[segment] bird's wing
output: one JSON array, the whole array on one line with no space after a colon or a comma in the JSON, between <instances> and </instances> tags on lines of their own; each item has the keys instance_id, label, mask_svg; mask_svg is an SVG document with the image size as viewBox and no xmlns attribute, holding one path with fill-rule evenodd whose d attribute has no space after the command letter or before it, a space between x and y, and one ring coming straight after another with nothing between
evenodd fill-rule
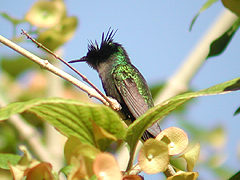
<instances>
[{"instance_id":1,"label":"bird's wing","mask_svg":"<svg viewBox=\"0 0 240 180\"><path fill-rule=\"evenodd\" d=\"M150 108L154 105L152 99L147 99L150 101L149 104L145 101L144 96L150 96L150 97L147 98L151 98L151 94L150 93L146 83L144 79L140 73L141 79L137 86L137 80L133 78L136 72L124 72L124 70L120 72L122 73L115 73L113 74L113 78L115 82L115 85L122 97L129 110L135 118L137 118L142 115ZM143 139L147 139L151 137L155 137L159 134L161 130L158 124L159 123L155 123L150 127L149 127L147 131L146 130L143 136ZM144 90L146 94L140 94L141 89L143 93ZM137 71L138 73L138 71L134 66L135 71Z\"/></svg>"},{"instance_id":2,"label":"bird's wing","mask_svg":"<svg viewBox=\"0 0 240 180\"><path fill-rule=\"evenodd\" d=\"M142 90L148 91L148 87L143 87L146 86L144 83L138 83L141 84L137 86L136 79L133 78L135 72L126 72L122 71L121 73L114 73L113 75L114 77L113 78L115 82L116 87L121 95L121 96L128 107L128 108L134 117L137 118L143 114L150 108L143 96L140 92L139 88ZM132 73L133 75L131 76L130 74Z\"/></svg>"}]
</instances>

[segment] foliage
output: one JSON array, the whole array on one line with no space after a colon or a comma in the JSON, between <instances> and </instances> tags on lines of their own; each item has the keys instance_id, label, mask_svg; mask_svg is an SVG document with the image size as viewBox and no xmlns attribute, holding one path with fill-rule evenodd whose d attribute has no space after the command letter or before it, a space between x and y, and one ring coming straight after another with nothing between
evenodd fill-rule
<instances>
[{"instance_id":1,"label":"foliage","mask_svg":"<svg viewBox=\"0 0 240 180\"><path fill-rule=\"evenodd\" d=\"M59 173L63 173L69 180L82 179L99 179L106 180L110 179L137 180L144 178L135 172L135 167L139 166L141 171L149 174L164 173L168 179L197 179L198 173L193 171L198 162L200 151L200 143L192 142L191 137L197 136L199 140L204 141L214 147L220 147L225 141L225 135L222 127L218 127L208 130L202 129L186 122L181 123L191 136L187 135L185 131L177 127L170 127L162 130L159 135L144 142L138 154L137 165L133 166L134 158L137 153L136 146L145 130L158 120L160 124L162 120L187 102L197 97L229 93L240 90L240 78L227 81L199 91L183 93L171 98L152 108L127 127L118 113L106 106L90 102L87 97L78 92L68 85L63 85L64 98L46 98L47 86L45 75L37 71L32 64L22 57L3 57L0 65L2 70L0 91L4 92L8 91L8 95L2 94L0 98L7 99L10 103L0 109L0 140L5 139L8 144L4 146L0 144L0 151L7 152L11 144L11 152L16 154L0 153L0 170L6 170L15 179L48 179L52 180L59 179ZM14 29L21 23L26 23L30 25L29 33L36 36L37 40L51 50L56 50L72 38L79 22L75 16L69 16L63 0L40 0L34 3L23 19L14 18L6 13L0 14L4 18L13 24ZM8 123L17 113L23 121L30 123L42 136L45 130L44 123L50 124L55 128L67 139L64 146L64 158L66 163L58 173L50 162L44 162L32 157L31 149L24 146L17 147L17 142L23 142L19 136ZM220 55L232 39L240 24L238 19L228 30L211 44L208 57ZM130 156L127 169L122 173L114 155L124 143L128 146ZM199 15L217 0L208 0L199 11L192 21L190 30ZM24 74L32 72L32 79L28 83L28 88L21 87L21 78ZM236 8L235 1L222 1L224 6L239 15L239 8ZM153 88L153 95L156 96L165 84L160 83ZM220 158L216 155L209 158L208 167L217 162ZM14 34L12 40L16 42L23 41ZM176 173L168 175L170 168ZM231 178L233 179L238 176L238 173ZM218 172L224 172L222 167ZM240 112L239 107L235 114Z\"/></svg>"},{"instance_id":2,"label":"foliage","mask_svg":"<svg viewBox=\"0 0 240 180\"><path fill-rule=\"evenodd\" d=\"M123 126L119 116L112 110L106 106L82 103L77 101L60 99L59 98L37 99L24 102L19 102L10 104L0 110L0 120L5 120L9 118L14 114L18 113L29 112L52 124L54 126L67 137L75 136L79 142L74 145L86 144L88 148L84 147L76 149L78 155L84 156L87 154L77 150L82 149L96 148L100 150L106 150L113 140L114 141L125 139L130 148L131 160L136 149L135 148L137 143L144 131L146 129L154 122L164 117L177 107L190 99L200 96L211 95L232 92L240 89L240 78L238 78L227 82L219 84L201 91L187 93L174 97L151 109L145 114L129 126L126 131ZM167 167L168 163L167 159L171 156L181 153L186 149L188 143L188 139L185 133L179 128L164 129L155 140L150 140L145 142L139 155L139 165L141 166L142 170L148 173L155 173L165 171ZM197 158L200 149L196 150L187 151L183 156L188 163L188 169L192 170ZM74 148L70 148L74 150L67 159L75 158L76 154ZM99 129L99 131L94 131L94 127ZM94 153L96 157L100 152L98 153ZM167 154L162 155L166 150ZM89 149L87 155L90 156ZM157 167L161 169L154 169ZM160 166L162 163L165 165ZM90 173L89 175L94 175Z\"/></svg>"},{"instance_id":3,"label":"foliage","mask_svg":"<svg viewBox=\"0 0 240 180\"><path fill-rule=\"evenodd\" d=\"M206 59L210 57L215 56L220 54L224 51L231 40L235 33L238 29L240 25L240 18L238 18L229 29L220 36L215 40L211 43L209 53ZM231 0L232 1L222 0L223 5L227 8L234 12L237 16L240 16L240 11L239 9L240 5L239 1ZM207 0L204 5L203 5L199 11L194 17L191 23L189 30L191 31L194 24L199 15L211 6L219 0Z\"/></svg>"},{"instance_id":4,"label":"foliage","mask_svg":"<svg viewBox=\"0 0 240 180\"><path fill-rule=\"evenodd\" d=\"M234 113L234 115L236 115L240 113L240 106Z\"/></svg>"},{"instance_id":5,"label":"foliage","mask_svg":"<svg viewBox=\"0 0 240 180\"><path fill-rule=\"evenodd\" d=\"M231 40L235 33L238 29L240 25L240 18L238 18L230 28L218 38L214 41L212 42L210 46L210 50L208 55L207 58L221 54L225 49L226 48L228 44Z\"/></svg>"},{"instance_id":6,"label":"foliage","mask_svg":"<svg viewBox=\"0 0 240 180\"><path fill-rule=\"evenodd\" d=\"M50 1L44 0L40 0L35 2L28 12L26 13L24 18L20 19L14 18L9 15L5 13L0 13L1 16L13 24L14 28L14 35L13 40L18 42L23 40L19 37L14 37L16 36L15 32L18 25L22 23L28 22L31 28L28 32L33 35L36 35L36 39L41 43L47 47L48 49L55 50L64 44L72 38L76 30L78 24L76 16L68 16L66 8L64 2L61 0L56 0Z\"/></svg>"},{"instance_id":7,"label":"foliage","mask_svg":"<svg viewBox=\"0 0 240 180\"><path fill-rule=\"evenodd\" d=\"M207 0L198 12L194 17L191 22L189 30L191 31L193 26L199 15L211 6L219 0Z\"/></svg>"}]
</instances>

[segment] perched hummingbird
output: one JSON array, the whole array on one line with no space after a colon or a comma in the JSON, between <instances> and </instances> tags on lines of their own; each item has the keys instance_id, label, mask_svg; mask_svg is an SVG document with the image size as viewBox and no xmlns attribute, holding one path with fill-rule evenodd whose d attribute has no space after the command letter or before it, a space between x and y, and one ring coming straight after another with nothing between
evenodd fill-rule
<instances>
[{"instance_id":1,"label":"perched hummingbird","mask_svg":"<svg viewBox=\"0 0 240 180\"><path fill-rule=\"evenodd\" d=\"M151 93L144 78L135 66L131 64L130 60L127 53L121 44L114 42L113 38L116 32L116 31L109 29L106 35L102 34L102 40L100 46L95 42L90 41L90 43L88 46L88 51L87 55L78 60L73 60L68 63L81 62L85 61L90 66L97 71L101 79L104 90L107 96L109 96L117 100L120 104L122 108L121 112L124 116L124 120L130 119L132 123L136 118L142 115L150 108L154 106L154 105ZM145 131L142 138L145 142L148 138L155 137L159 134L161 130L158 124L156 123L149 128Z\"/></svg>"}]
</instances>

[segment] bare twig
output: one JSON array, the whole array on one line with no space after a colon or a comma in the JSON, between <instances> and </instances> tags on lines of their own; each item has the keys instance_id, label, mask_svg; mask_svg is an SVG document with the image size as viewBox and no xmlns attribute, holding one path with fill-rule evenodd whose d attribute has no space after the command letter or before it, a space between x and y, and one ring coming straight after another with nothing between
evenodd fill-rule
<instances>
[{"instance_id":1,"label":"bare twig","mask_svg":"<svg viewBox=\"0 0 240 180\"><path fill-rule=\"evenodd\" d=\"M191 53L183 63L181 67L177 70L175 74L172 75L169 79L166 85L162 91L160 93L156 99L155 103L158 104L169 98L174 96L180 93L187 91L190 82L194 76L198 71L205 61L206 58L209 52L209 48L212 41L219 37L221 35L230 27L231 27L237 18L237 16L227 10L223 10L225 11L220 15L216 21L204 36L202 39Z\"/></svg>"},{"instance_id":2,"label":"bare twig","mask_svg":"<svg viewBox=\"0 0 240 180\"><path fill-rule=\"evenodd\" d=\"M26 50L14 43L0 35L0 42L4 44L14 50L19 53L38 64L43 68L48 70L49 71L66 80L73 84L85 92L91 97L94 97L99 100L106 105L112 105L113 109L119 110L121 106L119 104L116 100L108 98L111 103L112 104L110 104L94 89L86 85L80 81L62 70L57 68L50 63L46 60L44 60Z\"/></svg>"},{"instance_id":3,"label":"bare twig","mask_svg":"<svg viewBox=\"0 0 240 180\"><path fill-rule=\"evenodd\" d=\"M102 96L110 105L113 109L118 110L116 109L115 108L115 101L114 103L105 95L91 82L85 77L87 76L85 76L78 71L67 62L63 59L47 48L40 43L38 42L33 38L25 31L22 28L21 31L22 29L22 34L27 35L25 36L37 45L37 47L43 48L42 49L44 50L55 57L55 58L59 60L66 65L72 70L80 76L83 80L84 81L86 82Z\"/></svg>"}]
</instances>

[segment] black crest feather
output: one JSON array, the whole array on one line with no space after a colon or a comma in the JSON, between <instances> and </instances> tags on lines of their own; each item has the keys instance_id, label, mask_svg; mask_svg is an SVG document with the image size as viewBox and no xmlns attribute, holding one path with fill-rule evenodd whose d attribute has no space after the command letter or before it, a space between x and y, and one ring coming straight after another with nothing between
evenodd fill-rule
<instances>
[{"instance_id":1,"label":"black crest feather","mask_svg":"<svg viewBox=\"0 0 240 180\"><path fill-rule=\"evenodd\" d=\"M108 58L113 54L118 51L118 47L121 46L120 44L113 42L115 40L113 39L117 31L118 30L114 30L110 27L107 32L105 36L105 34L103 31L101 41L100 46L95 39L95 41L89 41L88 47L88 51L87 55L78 60L73 60L68 63L82 62L84 61L86 62L92 67L95 69L96 69L97 65L102 62L107 61Z\"/></svg>"},{"instance_id":2,"label":"black crest feather","mask_svg":"<svg viewBox=\"0 0 240 180\"><path fill-rule=\"evenodd\" d=\"M86 62L95 69L97 65L102 62L107 61L108 58L113 54L118 51L118 47L121 45L112 41L114 41L113 37L114 37L117 31L110 28L106 34L106 36L104 32L103 31L100 45L96 42L98 41L90 41L88 47L88 52L85 58Z\"/></svg>"},{"instance_id":3,"label":"black crest feather","mask_svg":"<svg viewBox=\"0 0 240 180\"><path fill-rule=\"evenodd\" d=\"M110 29L112 28L110 27L105 37L105 33L103 31L101 41L100 47L95 39L95 41L90 41L88 46L88 50L89 52L92 51L96 51L94 52L100 51L103 47L104 49L104 46L109 45L114 42L112 41L115 39L113 39L117 31L117 30Z\"/></svg>"}]
</instances>

